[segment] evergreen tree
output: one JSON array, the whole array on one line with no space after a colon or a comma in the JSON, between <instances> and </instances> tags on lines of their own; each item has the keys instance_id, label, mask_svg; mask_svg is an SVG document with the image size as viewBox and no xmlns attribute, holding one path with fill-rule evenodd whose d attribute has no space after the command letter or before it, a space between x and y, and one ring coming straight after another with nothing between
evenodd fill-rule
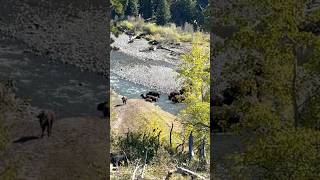
<instances>
[{"instance_id":1,"label":"evergreen tree","mask_svg":"<svg viewBox=\"0 0 320 180\"><path fill-rule=\"evenodd\" d=\"M145 19L152 18L153 14L153 1L151 0L140 0L139 3L139 11L143 18Z\"/></svg>"},{"instance_id":2,"label":"evergreen tree","mask_svg":"<svg viewBox=\"0 0 320 180\"><path fill-rule=\"evenodd\" d=\"M172 18L176 24L180 25L184 25L185 22L192 23L193 23L194 17L195 6L195 2L192 0L178 0L172 4L171 9L172 14Z\"/></svg>"},{"instance_id":3,"label":"evergreen tree","mask_svg":"<svg viewBox=\"0 0 320 180\"><path fill-rule=\"evenodd\" d=\"M159 0L156 11L156 21L158 25L164 25L168 23L171 17L170 12L169 6L167 0Z\"/></svg>"},{"instance_id":4,"label":"evergreen tree","mask_svg":"<svg viewBox=\"0 0 320 180\"><path fill-rule=\"evenodd\" d=\"M139 14L138 4L138 0L128 0L128 5L126 7L125 15L128 16L133 16L137 17Z\"/></svg>"},{"instance_id":5,"label":"evergreen tree","mask_svg":"<svg viewBox=\"0 0 320 180\"><path fill-rule=\"evenodd\" d=\"M118 0L111 0L111 4L112 16L113 17L116 15L121 15L125 12L123 12L124 7L123 9L123 4Z\"/></svg>"}]
</instances>

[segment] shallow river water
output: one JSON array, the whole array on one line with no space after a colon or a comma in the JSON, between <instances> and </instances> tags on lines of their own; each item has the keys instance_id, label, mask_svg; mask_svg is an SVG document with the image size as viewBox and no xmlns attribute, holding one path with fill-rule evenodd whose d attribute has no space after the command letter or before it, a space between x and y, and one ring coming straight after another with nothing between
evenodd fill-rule
<instances>
[{"instance_id":1,"label":"shallow river water","mask_svg":"<svg viewBox=\"0 0 320 180\"><path fill-rule=\"evenodd\" d=\"M164 110L175 115L185 106L181 103L176 104L172 103L168 98L168 94L164 90L169 88L166 87L170 87L179 88L177 87L174 77L169 74L175 71L171 70L175 67L168 63L160 61L145 60L141 60L124 54L120 52L111 52L111 66L110 85L113 90L118 94L126 96L129 98L141 98L140 94L144 94L150 91L157 91L161 93L160 100L154 104L160 107ZM143 80L138 84L139 80L144 79L149 82L153 82L159 86L146 86Z\"/></svg>"}]
</instances>

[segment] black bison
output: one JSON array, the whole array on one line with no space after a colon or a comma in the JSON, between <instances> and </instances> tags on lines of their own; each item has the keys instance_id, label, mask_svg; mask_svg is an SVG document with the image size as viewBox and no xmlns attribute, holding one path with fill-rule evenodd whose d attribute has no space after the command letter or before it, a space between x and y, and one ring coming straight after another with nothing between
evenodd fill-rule
<instances>
[{"instance_id":1,"label":"black bison","mask_svg":"<svg viewBox=\"0 0 320 180\"><path fill-rule=\"evenodd\" d=\"M179 103L185 100L185 96L183 95L177 95L173 97L172 96L172 100L171 98L172 102L177 103Z\"/></svg>"},{"instance_id":2,"label":"black bison","mask_svg":"<svg viewBox=\"0 0 320 180\"><path fill-rule=\"evenodd\" d=\"M146 99L151 99L152 101L157 102L158 101L158 97L150 95L146 95L142 94L140 95L142 98L148 100Z\"/></svg>"},{"instance_id":3,"label":"black bison","mask_svg":"<svg viewBox=\"0 0 320 180\"><path fill-rule=\"evenodd\" d=\"M39 120L42 131L41 136L42 139L44 135L44 132L47 128L47 136L49 137L51 133L52 129L53 123L55 120L55 116L54 112L53 112L49 110L42 110L38 116L37 117Z\"/></svg>"},{"instance_id":4,"label":"black bison","mask_svg":"<svg viewBox=\"0 0 320 180\"><path fill-rule=\"evenodd\" d=\"M97 106L97 110L100 111L104 112L103 113L104 118L105 117L109 117L110 113L109 109L108 104L107 102L102 102L104 103L99 103Z\"/></svg>"},{"instance_id":5,"label":"black bison","mask_svg":"<svg viewBox=\"0 0 320 180\"><path fill-rule=\"evenodd\" d=\"M128 98L124 96L121 98L124 105L125 103L126 105Z\"/></svg>"},{"instance_id":6,"label":"black bison","mask_svg":"<svg viewBox=\"0 0 320 180\"><path fill-rule=\"evenodd\" d=\"M179 95L180 95L180 92L176 90L172 92L168 95L168 99L171 100L174 96Z\"/></svg>"},{"instance_id":7,"label":"black bison","mask_svg":"<svg viewBox=\"0 0 320 180\"><path fill-rule=\"evenodd\" d=\"M153 91L148 92L146 95L149 95L154 96L160 98L160 93Z\"/></svg>"},{"instance_id":8,"label":"black bison","mask_svg":"<svg viewBox=\"0 0 320 180\"><path fill-rule=\"evenodd\" d=\"M125 155L115 154L112 153L110 154L111 162L113 165L115 167L123 164L126 165L128 164L127 159Z\"/></svg>"},{"instance_id":9,"label":"black bison","mask_svg":"<svg viewBox=\"0 0 320 180\"><path fill-rule=\"evenodd\" d=\"M146 98L145 101L149 102L153 102L153 100L149 98Z\"/></svg>"},{"instance_id":10,"label":"black bison","mask_svg":"<svg viewBox=\"0 0 320 180\"><path fill-rule=\"evenodd\" d=\"M180 89L179 92L182 96L186 91L187 91L185 87L184 87Z\"/></svg>"},{"instance_id":11,"label":"black bison","mask_svg":"<svg viewBox=\"0 0 320 180\"><path fill-rule=\"evenodd\" d=\"M171 100L172 100L172 98L178 95L184 95L185 91L186 93L186 88L181 88L183 89L178 90L180 91L176 90L172 91L168 96L168 99Z\"/></svg>"}]
</instances>

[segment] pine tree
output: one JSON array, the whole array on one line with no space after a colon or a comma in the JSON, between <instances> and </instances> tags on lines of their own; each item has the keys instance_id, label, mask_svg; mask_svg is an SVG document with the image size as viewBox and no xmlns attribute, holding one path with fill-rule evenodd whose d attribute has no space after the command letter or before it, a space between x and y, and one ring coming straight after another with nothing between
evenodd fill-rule
<instances>
[{"instance_id":1,"label":"pine tree","mask_svg":"<svg viewBox=\"0 0 320 180\"><path fill-rule=\"evenodd\" d=\"M195 1L191 0L178 0L174 3L173 3L171 7L172 17L175 23L179 25L184 25L185 22L192 23L193 23L194 17L195 5Z\"/></svg>"},{"instance_id":2,"label":"pine tree","mask_svg":"<svg viewBox=\"0 0 320 180\"><path fill-rule=\"evenodd\" d=\"M159 0L156 11L156 23L159 25L164 25L168 23L171 17L169 6L167 0Z\"/></svg>"},{"instance_id":3,"label":"pine tree","mask_svg":"<svg viewBox=\"0 0 320 180\"><path fill-rule=\"evenodd\" d=\"M118 0L111 0L111 4L112 14L113 18L115 15L122 15L123 13L123 7L122 3Z\"/></svg>"},{"instance_id":4,"label":"pine tree","mask_svg":"<svg viewBox=\"0 0 320 180\"><path fill-rule=\"evenodd\" d=\"M128 0L128 4L126 8L125 15L128 16L133 16L137 17L139 14L138 4L138 0Z\"/></svg>"},{"instance_id":5,"label":"pine tree","mask_svg":"<svg viewBox=\"0 0 320 180\"><path fill-rule=\"evenodd\" d=\"M151 0L140 0L139 3L139 11L143 18L145 19L152 18L153 14L153 1Z\"/></svg>"}]
</instances>

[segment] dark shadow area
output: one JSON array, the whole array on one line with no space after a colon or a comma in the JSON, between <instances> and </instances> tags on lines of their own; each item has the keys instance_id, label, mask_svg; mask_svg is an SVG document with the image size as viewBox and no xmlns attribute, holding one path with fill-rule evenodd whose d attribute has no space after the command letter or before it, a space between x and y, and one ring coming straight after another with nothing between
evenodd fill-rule
<instances>
[{"instance_id":1,"label":"dark shadow area","mask_svg":"<svg viewBox=\"0 0 320 180\"><path fill-rule=\"evenodd\" d=\"M40 138L37 136L25 136L23 137L22 137L14 141L13 143L23 143L34 140L35 140Z\"/></svg>"},{"instance_id":2,"label":"dark shadow area","mask_svg":"<svg viewBox=\"0 0 320 180\"><path fill-rule=\"evenodd\" d=\"M116 107L123 106L123 104L118 104L113 107Z\"/></svg>"}]
</instances>

